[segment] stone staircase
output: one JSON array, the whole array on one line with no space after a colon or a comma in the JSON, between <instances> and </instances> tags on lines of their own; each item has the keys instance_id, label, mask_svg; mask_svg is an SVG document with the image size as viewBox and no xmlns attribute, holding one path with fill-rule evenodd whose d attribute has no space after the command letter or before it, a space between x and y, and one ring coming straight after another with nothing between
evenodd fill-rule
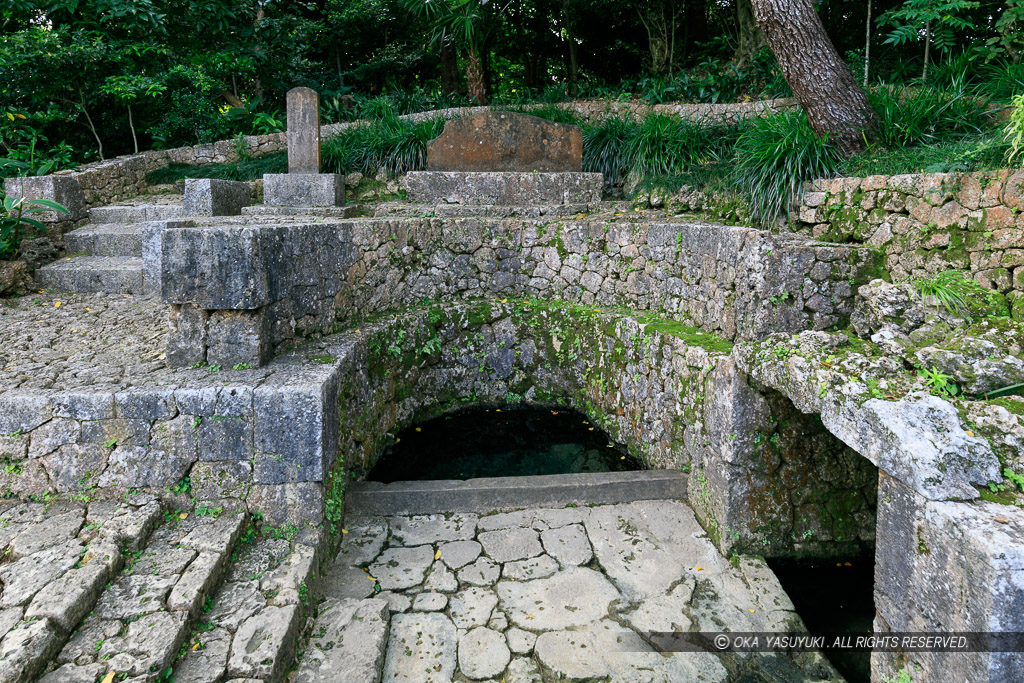
<instances>
[{"instance_id":1,"label":"stone staircase","mask_svg":"<svg viewBox=\"0 0 1024 683\"><path fill-rule=\"evenodd\" d=\"M90 208L88 224L65 235L67 256L37 270L34 277L46 289L63 292L92 292L112 294L146 294L141 253L145 222L180 218L183 211L181 203L144 203Z\"/></svg>"},{"instance_id":2,"label":"stone staircase","mask_svg":"<svg viewBox=\"0 0 1024 683\"><path fill-rule=\"evenodd\" d=\"M4 561L0 566L0 681L92 682L117 675L140 683L172 679L185 683L202 683L237 678L275 683L283 679L298 647L316 563L318 538L261 537L245 530L249 521L245 512L222 513L220 508L197 515L166 508L152 495L138 494L116 501L42 503L7 501L0 507Z\"/></svg>"}]
</instances>

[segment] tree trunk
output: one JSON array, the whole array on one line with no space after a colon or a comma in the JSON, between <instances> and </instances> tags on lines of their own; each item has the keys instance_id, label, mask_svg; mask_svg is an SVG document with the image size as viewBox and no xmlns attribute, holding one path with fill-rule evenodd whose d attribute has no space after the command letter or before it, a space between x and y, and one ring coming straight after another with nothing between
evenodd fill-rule
<instances>
[{"instance_id":1,"label":"tree trunk","mask_svg":"<svg viewBox=\"0 0 1024 683\"><path fill-rule=\"evenodd\" d=\"M457 55L454 49L446 43L442 43L440 49L441 85L442 92L446 95L452 95L457 93L459 89L459 83Z\"/></svg>"},{"instance_id":2,"label":"tree trunk","mask_svg":"<svg viewBox=\"0 0 1024 683\"><path fill-rule=\"evenodd\" d=\"M813 0L752 0L755 17L791 89L807 115L809 123L818 136L828 135L843 156L851 156L866 149L865 136L870 136L876 126L876 116L863 90L858 86L851 71L838 54L812 4Z\"/></svg>"},{"instance_id":3,"label":"tree trunk","mask_svg":"<svg viewBox=\"0 0 1024 683\"><path fill-rule=\"evenodd\" d=\"M129 124L132 135L134 148L134 154L138 155L139 150L136 132L134 125L133 118L132 109L130 104L128 104L127 107Z\"/></svg>"},{"instance_id":4,"label":"tree trunk","mask_svg":"<svg viewBox=\"0 0 1024 683\"><path fill-rule=\"evenodd\" d=\"M871 50L871 28L873 4L872 0L868 0L867 11L865 50L865 61L864 72L863 87L867 88L869 81L870 60Z\"/></svg>"},{"instance_id":5,"label":"tree trunk","mask_svg":"<svg viewBox=\"0 0 1024 683\"><path fill-rule=\"evenodd\" d=\"M744 68L748 66L753 56L766 44L765 37L755 18L752 0L737 0L737 47L732 60L733 64L738 68Z\"/></svg>"},{"instance_id":6,"label":"tree trunk","mask_svg":"<svg viewBox=\"0 0 1024 683\"><path fill-rule=\"evenodd\" d=\"M930 50L932 38L931 22L927 22L925 29L925 38L926 38L923 68L922 75L922 84L926 81L927 77L930 58Z\"/></svg>"},{"instance_id":7,"label":"tree trunk","mask_svg":"<svg viewBox=\"0 0 1024 683\"><path fill-rule=\"evenodd\" d=\"M81 109L86 118L88 126L94 137L97 143L100 160L105 160L103 150L103 145L90 115L86 106L83 90L79 89L80 103Z\"/></svg>"},{"instance_id":8,"label":"tree trunk","mask_svg":"<svg viewBox=\"0 0 1024 683\"><path fill-rule=\"evenodd\" d=\"M476 50L470 48L467 69L467 84L469 97L476 103L480 105L486 104L486 86L483 68L479 54Z\"/></svg>"}]
</instances>

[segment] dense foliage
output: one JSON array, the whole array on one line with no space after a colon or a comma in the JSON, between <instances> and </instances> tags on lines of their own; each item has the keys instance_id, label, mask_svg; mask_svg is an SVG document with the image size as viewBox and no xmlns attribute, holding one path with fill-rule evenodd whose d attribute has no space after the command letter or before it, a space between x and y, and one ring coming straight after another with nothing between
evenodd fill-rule
<instances>
[{"instance_id":1,"label":"dense foliage","mask_svg":"<svg viewBox=\"0 0 1024 683\"><path fill-rule=\"evenodd\" d=\"M30 165L28 170L9 166L3 173L33 173L153 147L169 147L282 129L284 92L299 84L324 92L325 119L349 120L380 104L382 94L397 113L486 99L492 102L556 101L571 96L642 99L652 103L676 101L729 101L786 94L786 87L766 50L751 59L736 54L738 36L752 27L739 25L735 0L595 0L443 0L321 0L315 3L288 3L257 0L7 0L0 9L0 157ZM906 82L919 76L926 49L933 65L927 76L940 78L952 55L967 54L974 74L982 67L997 71L1005 99L1024 81L1020 60L1023 6L1020 0L875 0L872 25L871 82ZM833 41L855 69L864 70L866 3L852 0L824 0L818 9Z\"/></svg>"}]
</instances>

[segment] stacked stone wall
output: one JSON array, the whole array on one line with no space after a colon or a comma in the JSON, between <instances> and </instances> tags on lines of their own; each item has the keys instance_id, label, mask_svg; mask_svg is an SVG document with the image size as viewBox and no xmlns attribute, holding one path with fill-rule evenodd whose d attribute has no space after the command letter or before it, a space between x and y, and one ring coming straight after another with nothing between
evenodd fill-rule
<instances>
[{"instance_id":1,"label":"stacked stone wall","mask_svg":"<svg viewBox=\"0 0 1024 683\"><path fill-rule=\"evenodd\" d=\"M979 283L1003 293L1017 292L1015 299L1024 295L1024 169L1005 169L996 171L967 174L934 174L841 178L815 181L802 196L796 230L818 239L867 245L882 251L886 268L894 280L906 280L949 269L968 270Z\"/></svg>"},{"instance_id":2,"label":"stacked stone wall","mask_svg":"<svg viewBox=\"0 0 1024 683\"><path fill-rule=\"evenodd\" d=\"M399 308L421 301L483 296L556 298L587 305L616 306L656 312L730 339L757 339L775 331L825 329L845 325L852 310L854 286L865 282L877 268L873 250L841 245L824 245L747 228L695 223L602 222L583 220L553 222L540 220L424 219L362 221L351 224L358 257L346 277L351 287L338 311L341 319Z\"/></svg>"}]
</instances>

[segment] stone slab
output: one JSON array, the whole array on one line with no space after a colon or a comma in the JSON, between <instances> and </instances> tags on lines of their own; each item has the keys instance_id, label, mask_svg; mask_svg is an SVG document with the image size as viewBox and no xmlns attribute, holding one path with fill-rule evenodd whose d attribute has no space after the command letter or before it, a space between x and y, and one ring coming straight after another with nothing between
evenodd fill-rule
<instances>
[{"instance_id":1,"label":"stone slab","mask_svg":"<svg viewBox=\"0 0 1024 683\"><path fill-rule=\"evenodd\" d=\"M288 91L286 98L288 166L289 174L318 174L320 170L320 136L319 93L307 87L297 87Z\"/></svg>"},{"instance_id":2,"label":"stone slab","mask_svg":"<svg viewBox=\"0 0 1024 683\"><path fill-rule=\"evenodd\" d=\"M183 211L186 216L230 216L239 215L243 207L249 206L252 193L249 183L245 182L216 179L190 179L185 179L184 192Z\"/></svg>"},{"instance_id":3,"label":"stone slab","mask_svg":"<svg viewBox=\"0 0 1024 683\"><path fill-rule=\"evenodd\" d=\"M487 112L448 121L442 134L428 144L427 168L432 171L566 172L580 171L582 167L582 131L579 127L514 112Z\"/></svg>"},{"instance_id":4,"label":"stone slab","mask_svg":"<svg viewBox=\"0 0 1024 683\"><path fill-rule=\"evenodd\" d=\"M686 476L682 472L666 470L645 471L573 474L502 478L485 478L460 481L455 480L382 483L362 482L352 484L347 495L348 509L364 514L403 515L454 512L488 512L497 509L619 503L639 500L686 499Z\"/></svg>"},{"instance_id":5,"label":"stone slab","mask_svg":"<svg viewBox=\"0 0 1024 683\"><path fill-rule=\"evenodd\" d=\"M77 221L86 218L88 214L84 195L78 179L72 176L52 175L48 176L7 178L4 182L6 197L22 197L28 199L45 199L58 202L68 209L70 213L46 212L36 215L35 218L44 222Z\"/></svg>"},{"instance_id":6,"label":"stone slab","mask_svg":"<svg viewBox=\"0 0 1024 683\"><path fill-rule=\"evenodd\" d=\"M320 614L314 627L314 634L305 650L301 665L294 678L295 683L314 683L345 680L354 683L378 683L382 672L390 619L390 613L386 600L375 599L371 600L327 600L320 607Z\"/></svg>"},{"instance_id":7,"label":"stone slab","mask_svg":"<svg viewBox=\"0 0 1024 683\"><path fill-rule=\"evenodd\" d=\"M597 173L566 172L560 173L470 172L449 172L419 171L407 174L403 180L410 200L416 203L495 206L532 204L543 205L584 204L600 202L604 176Z\"/></svg>"},{"instance_id":8,"label":"stone slab","mask_svg":"<svg viewBox=\"0 0 1024 683\"><path fill-rule=\"evenodd\" d=\"M264 174L264 202L265 206L286 207L339 207L345 205L345 178L343 174L291 173L287 174Z\"/></svg>"}]
</instances>

